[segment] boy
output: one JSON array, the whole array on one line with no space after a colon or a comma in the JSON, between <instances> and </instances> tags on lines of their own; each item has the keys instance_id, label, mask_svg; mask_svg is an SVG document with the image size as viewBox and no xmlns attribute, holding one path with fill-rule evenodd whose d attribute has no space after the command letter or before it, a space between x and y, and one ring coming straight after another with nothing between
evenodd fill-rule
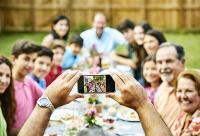
<instances>
[{"instance_id":1,"label":"boy","mask_svg":"<svg viewBox=\"0 0 200 136\"><path fill-rule=\"evenodd\" d=\"M79 53L80 53L83 46L83 40L79 35L75 35L70 39L70 43L68 47L67 46L65 52L64 56L64 60L62 66L63 70L64 70L68 69L72 67L76 64L77 64L80 58Z\"/></svg>"},{"instance_id":2,"label":"boy","mask_svg":"<svg viewBox=\"0 0 200 136\"><path fill-rule=\"evenodd\" d=\"M13 75L14 85L16 104L16 115L15 122L11 131L12 131L13 135L18 133L20 129L28 118L32 111L35 106L37 99L42 95L42 91L40 87L28 76L27 75L32 71L34 64L34 62L37 56L37 52L40 48L36 45L29 41L24 40L20 40L15 43L12 48L12 52L13 70L12 69Z\"/></svg>"},{"instance_id":3,"label":"boy","mask_svg":"<svg viewBox=\"0 0 200 136\"><path fill-rule=\"evenodd\" d=\"M45 89L46 87L46 82L44 78L49 72L50 70L51 64L53 57L53 51L52 53L51 49L45 47L41 47L41 50L37 52L37 57L34 64L34 68L31 74L30 75L31 78L38 83L41 88Z\"/></svg>"},{"instance_id":4,"label":"boy","mask_svg":"<svg viewBox=\"0 0 200 136\"><path fill-rule=\"evenodd\" d=\"M56 44L52 46L52 52L54 53L51 67L49 72L46 76L45 79L46 83L46 87L52 83L62 72L62 68L61 65L63 61L63 58L65 50L64 46L59 44Z\"/></svg>"}]
</instances>

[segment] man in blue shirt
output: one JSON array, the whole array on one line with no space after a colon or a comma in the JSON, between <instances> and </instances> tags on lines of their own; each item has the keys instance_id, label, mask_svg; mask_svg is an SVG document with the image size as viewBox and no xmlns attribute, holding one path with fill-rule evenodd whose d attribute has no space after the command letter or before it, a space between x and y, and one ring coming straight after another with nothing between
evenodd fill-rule
<instances>
[{"instance_id":1,"label":"man in blue shirt","mask_svg":"<svg viewBox=\"0 0 200 136\"><path fill-rule=\"evenodd\" d=\"M102 13L97 13L94 18L93 23L93 28L87 30L81 33L81 37L83 38L84 42L84 48L90 50L95 48L98 53L105 55L107 55L112 51L119 45L127 44L126 40L125 39L121 33L117 30L109 27L106 27L106 18L104 14Z\"/></svg>"}]
</instances>

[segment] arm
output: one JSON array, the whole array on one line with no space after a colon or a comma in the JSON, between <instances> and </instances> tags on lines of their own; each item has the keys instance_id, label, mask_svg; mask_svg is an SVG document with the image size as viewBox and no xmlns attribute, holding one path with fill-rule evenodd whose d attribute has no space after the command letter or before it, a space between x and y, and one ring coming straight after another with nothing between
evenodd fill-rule
<instances>
[{"instance_id":1,"label":"arm","mask_svg":"<svg viewBox=\"0 0 200 136\"><path fill-rule=\"evenodd\" d=\"M110 55L113 60L121 64L126 65L134 69L136 68L136 64L134 63L132 59L122 57L118 55L117 55L115 51L113 51L113 53L112 51Z\"/></svg>"},{"instance_id":2,"label":"arm","mask_svg":"<svg viewBox=\"0 0 200 136\"><path fill-rule=\"evenodd\" d=\"M140 118L143 128L145 132L146 136L172 136L172 135L169 129L161 118L160 116L148 99L147 95L143 88L135 79L130 76L129 75L118 72L112 73L114 72L110 72L110 74L115 81L116 84L121 93L121 96L118 96L112 93L107 95L116 101L120 104L135 110L138 114Z\"/></svg>"},{"instance_id":3,"label":"arm","mask_svg":"<svg viewBox=\"0 0 200 136\"><path fill-rule=\"evenodd\" d=\"M56 108L65 104L67 104L76 99L79 98L83 97L82 95L77 93L72 95L70 95L71 90L81 75L80 72L68 70L62 74L53 82L48 86L44 93L44 95L48 97L54 106ZM27 136L25 135L29 134L29 136L37 136L43 135L46 128L48 124L49 119L51 114L52 113L50 109L41 107L40 108L37 104L36 106L29 118L25 123L19 133L19 136Z\"/></svg>"},{"instance_id":4,"label":"arm","mask_svg":"<svg viewBox=\"0 0 200 136\"><path fill-rule=\"evenodd\" d=\"M41 45L46 47L49 48L50 48L53 41L53 38L51 34L50 34L45 37L44 38L41 44Z\"/></svg>"}]
</instances>

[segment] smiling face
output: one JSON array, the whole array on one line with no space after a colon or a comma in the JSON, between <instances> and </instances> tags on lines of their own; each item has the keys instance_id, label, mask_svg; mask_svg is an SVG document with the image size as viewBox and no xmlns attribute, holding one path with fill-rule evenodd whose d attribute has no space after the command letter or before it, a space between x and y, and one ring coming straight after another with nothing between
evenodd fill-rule
<instances>
[{"instance_id":1,"label":"smiling face","mask_svg":"<svg viewBox=\"0 0 200 136\"><path fill-rule=\"evenodd\" d=\"M144 47L148 55L152 55L155 54L159 46L159 44L158 40L154 37L150 35L145 35L144 42Z\"/></svg>"},{"instance_id":2,"label":"smiling face","mask_svg":"<svg viewBox=\"0 0 200 136\"><path fill-rule=\"evenodd\" d=\"M24 54L20 54L17 58L15 57L14 56L13 62L14 64L13 65L16 70L16 72L21 76L19 77L24 77L32 71L34 66L34 62L37 56L37 53L32 53L28 54L22 53Z\"/></svg>"},{"instance_id":3,"label":"smiling face","mask_svg":"<svg viewBox=\"0 0 200 136\"><path fill-rule=\"evenodd\" d=\"M128 28L128 29L122 31L122 33L124 37L128 42L130 44L134 42L134 33L133 29Z\"/></svg>"},{"instance_id":4,"label":"smiling face","mask_svg":"<svg viewBox=\"0 0 200 136\"><path fill-rule=\"evenodd\" d=\"M11 70L8 65L5 64L5 63L1 63L3 64L0 64L0 94L3 94L8 87L11 81Z\"/></svg>"},{"instance_id":5,"label":"smiling face","mask_svg":"<svg viewBox=\"0 0 200 136\"><path fill-rule=\"evenodd\" d=\"M195 82L192 80L188 78L183 77L181 78L180 78L177 85L176 96L177 99L183 111L188 112L186 113L192 114L198 109L200 108L200 97L198 93L199 89L198 91L196 87L195 86Z\"/></svg>"},{"instance_id":6,"label":"smiling face","mask_svg":"<svg viewBox=\"0 0 200 136\"><path fill-rule=\"evenodd\" d=\"M155 62L151 61L147 61L147 63L146 61L143 67L143 75L145 80L149 83L155 83L160 81L160 79L158 71L157 71Z\"/></svg>"},{"instance_id":7,"label":"smiling face","mask_svg":"<svg viewBox=\"0 0 200 136\"><path fill-rule=\"evenodd\" d=\"M102 34L104 29L106 26L106 19L104 15L102 14L97 14L94 19L93 23L93 27L96 29L96 33L98 37L101 37Z\"/></svg>"},{"instance_id":8,"label":"smiling face","mask_svg":"<svg viewBox=\"0 0 200 136\"><path fill-rule=\"evenodd\" d=\"M145 36L143 28L140 26L136 26L134 29L134 36L135 40L138 45L143 45L144 41L144 36Z\"/></svg>"},{"instance_id":9,"label":"smiling face","mask_svg":"<svg viewBox=\"0 0 200 136\"><path fill-rule=\"evenodd\" d=\"M164 47L159 49L156 54L156 62L157 68L159 72L160 76L162 80L162 81L166 82L170 84L174 82L176 78L179 74L184 69L184 65L181 60L180 61L177 57L177 52L175 48L176 47L171 46L169 47Z\"/></svg>"},{"instance_id":10,"label":"smiling face","mask_svg":"<svg viewBox=\"0 0 200 136\"><path fill-rule=\"evenodd\" d=\"M53 53L54 53L53 58L53 62L52 60L53 65L57 66L61 66L61 65L63 61L64 54L64 50L62 48L58 47L59 48L52 49Z\"/></svg>"},{"instance_id":11,"label":"smiling face","mask_svg":"<svg viewBox=\"0 0 200 136\"><path fill-rule=\"evenodd\" d=\"M39 56L39 58L38 56L36 60L35 60L33 72L32 72L36 77L40 78L44 78L50 70L51 62L51 58L47 56Z\"/></svg>"},{"instance_id":12,"label":"smiling face","mask_svg":"<svg viewBox=\"0 0 200 136\"><path fill-rule=\"evenodd\" d=\"M69 29L68 23L66 19L61 19L63 20L59 20L53 27L53 28L57 34L61 37L65 36L66 34Z\"/></svg>"}]
</instances>

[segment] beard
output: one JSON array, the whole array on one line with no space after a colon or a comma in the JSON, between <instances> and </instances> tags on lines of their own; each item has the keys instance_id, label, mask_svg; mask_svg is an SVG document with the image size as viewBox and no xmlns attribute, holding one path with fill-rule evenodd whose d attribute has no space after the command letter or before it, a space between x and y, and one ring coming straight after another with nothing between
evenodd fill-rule
<instances>
[{"instance_id":1,"label":"beard","mask_svg":"<svg viewBox=\"0 0 200 136\"><path fill-rule=\"evenodd\" d=\"M163 73L160 75L163 82L171 83L169 82L173 81L174 77L173 74L169 74Z\"/></svg>"}]
</instances>

